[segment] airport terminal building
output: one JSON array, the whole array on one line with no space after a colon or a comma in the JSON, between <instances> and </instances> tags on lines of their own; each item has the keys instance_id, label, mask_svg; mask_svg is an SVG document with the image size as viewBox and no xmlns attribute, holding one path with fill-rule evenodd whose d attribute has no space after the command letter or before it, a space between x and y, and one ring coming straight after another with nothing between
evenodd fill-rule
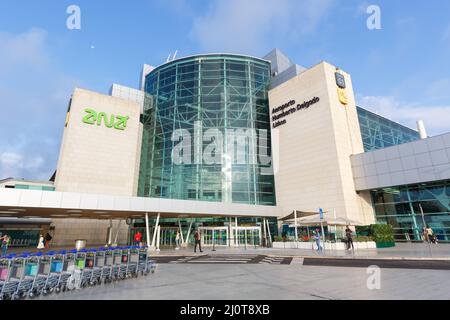
<instances>
[{"instance_id":1,"label":"airport terminal building","mask_svg":"<svg viewBox=\"0 0 450 320\"><path fill-rule=\"evenodd\" d=\"M441 241L450 241L450 133L428 138L423 130L415 131L355 105L351 75L324 61L308 69L295 64L276 48L263 58L231 54L210 54L191 56L169 61L158 67L144 66L139 90L113 84L109 95L76 88L70 100L57 166L51 181L42 182L7 179L0 181L0 230L22 231L53 230L55 244L71 246L76 239L86 239L89 244L122 243L131 241L134 232L141 229L148 244L154 247L173 246L176 230L182 230L182 243L189 243L194 228L201 228L203 244L223 246L261 245L284 228L279 219L294 213L318 212L320 207L327 214L368 225L376 222L392 224L397 241L419 241L424 224L430 225ZM32 245L30 241L17 239L16 245Z\"/></svg>"}]
</instances>

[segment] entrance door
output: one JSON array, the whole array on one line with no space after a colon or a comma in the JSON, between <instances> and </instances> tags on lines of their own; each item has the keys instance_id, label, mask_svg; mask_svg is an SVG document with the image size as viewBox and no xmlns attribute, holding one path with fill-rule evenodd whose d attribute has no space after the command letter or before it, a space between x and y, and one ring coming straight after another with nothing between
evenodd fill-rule
<instances>
[{"instance_id":1,"label":"entrance door","mask_svg":"<svg viewBox=\"0 0 450 320\"><path fill-rule=\"evenodd\" d=\"M213 246L213 244L216 246L227 246L228 244L228 227L200 227L201 236L201 240L202 246ZM214 242L213 239L213 234L214 236Z\"/></svg>"},{"instance_id":2,"label":"entrance door","mask_svg":"<svg viewBox=\"0 0 450 320\"><path fill-rule=\"evenodd\" d=\"M257 226L258 227L238 227L238 243L239 247L248 246L260 246L261 244L261 227ZM235 228L233 228L234 232Z\"/></svg>"},{"instance_id":3,"label":"entrance door","mask_svg":"<svg viewBox=\"0 0 450 320\"><path fill-rule=\"evenodd\" d=\"M176 233L178 229L179 228L173 227L161 227L160 246L163 247L175 247L176 244L175 243Z\"/></svg>"}]
</instances>

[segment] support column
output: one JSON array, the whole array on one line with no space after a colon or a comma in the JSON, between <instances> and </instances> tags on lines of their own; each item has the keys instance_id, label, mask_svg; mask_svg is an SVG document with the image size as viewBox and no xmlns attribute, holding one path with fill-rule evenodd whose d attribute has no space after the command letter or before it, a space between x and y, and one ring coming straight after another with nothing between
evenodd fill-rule
<instances>
[{"instance_id":1,"label":"support column","mask_svg":"<svg viewBox=\"0 0 450 320\"><path fill-rule=\"evenodd\" d=\"M266 225L266 221L265 223L266 219L264 218L262 218L263 233L264 239L264 246L267 247L267 238Z\"/></svg>"},{"instance_id":2,"label":"support column","mask_svg":"<svg viewBox=\"0 0 450 320\"><path fill-rule=\"evenodd\" d=\"M190 225L188 231L186 238L185 246L187 247L188 246L188 242L189 240L190 234L192 227L192 226L194 219L191 219Z\"/></svg>"},{"instance_id":3,"label":"support column","mask_svg":"<svg viewBox=\"0 0 450 320\"><path fill-rule=\"evenodd\" d=\"M181 240L182 245L184 245L185 241L184 243L184 238L182 230L181 223L180 219L178 219L179 228Z\"/></svg>"},{"instance_id":4,"label":"support column","mask_svg":"<svg viewBox=\"0 0 450 320\"><path fill-rule=\"evenodd\" d=\"M114 244L118 245L117 244L117 241L120 228L120 227L122 220L119 220L117 227L117 229L115 237Z\"/></svg>"},{"instance_id":5,"label":"support column","mask_svg":"<svg viewBox=\"0 0 450 320\"><path fill-rule=\"evenodd\" d=\"M272 242L270 230L270 226L268 220L269 219L266 219L267 227L268 232L269 240L268 242L270 243Z\"/></svg>"},{"instance_id":6,"label":"support column","mask_svg":"<svg viewBox=\"0 0 450 320\"><path fill-rule=\"evenodd\" d=\"M155 224L153 236L151 246L151 248L154 248L155 246L156 235L158 230L159 223L160 217L160 213L158 213L157 219Z\"/></svg>"},{"instance_id":7,"label":"support column","mask_svg":"<svg viewBox=\"0 0 450 320\"><path fill-rule=\"evenodd\" d=\"M150 241L150 235L149 226L148 213L145 213L145 217L146 231L146 238L147 246L149 249L151 244Z\"/></svg>"},{"instance_id":8,"label":"support column","mask_svg":"<svg viewBox=\"0 0 450 320\"><path fill-rule=\"evenodd\" d=\"M110 246L112 243L112 238L113 224L112 219L110 219L110 223L108 231L108 237L107 246Z\"/></svg>"},{"instance_id":9,"label":"support column","mask_svg":"<svg viewBox=\"0 0 450 320\"><path fill-rule=\"evenodd\" d=\"M239 218L235 217L235 246L238 247L239 247L238 229L238 219Z\"/></svg>"},{"instance_id":10,"label":"support column","mask_svg":"<svg viewBox=\"0 0 450 320\"><path fill-rule=\"evenodd\" d=\"M229 217L229 221L228 234L228 246L231 247L231 243L232 231L232 219L233 218Z\"/></svg>"},{"instance_id":11,"label":"support column","mask_svg":"<svg viewBox=\"0 0 450 320\"><path fill-rule=\"evenodd\" d=\"M160 225L158 225L157 230L157 236L156 251L160 251L160 243L161 229Z\"/></svg>"},{"instance_id":12,"label":"support column","mask_svg":"<svg viewBox=\"0 0 450 320\"><path fill-rule=\"evenodd\" d=\"M298 250L298 237L297 222L297 210L294 210L294 218L295 236L296 246Z\"/></svg>"}]
</instances>

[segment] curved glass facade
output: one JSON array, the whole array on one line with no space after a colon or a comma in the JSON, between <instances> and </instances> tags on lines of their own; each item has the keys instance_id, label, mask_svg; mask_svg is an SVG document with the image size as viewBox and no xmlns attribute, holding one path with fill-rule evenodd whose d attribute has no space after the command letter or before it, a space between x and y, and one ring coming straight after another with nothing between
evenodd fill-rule
<instances>
[{"instance_id":1,"label":"curved glass facade","mask_svg":"<svg viewBox=\"0 0 450 320\"><path fill-rule=\"evenodd\" d=\"M204 55L185 58L170 62L157 68L146 77L146 100L142 121L144 125L138 195L145 197L242 203L250 204L275 205L275 193L274 180L271 164L260 160L259 154L271 155L268 92L270 84L270 63L264 60L245 56L233 55ZM186 151L193 154L186 156L190 159L180 164L173 160L172 153L182 141L191 147L181 152L184 160ZM216 152L220 151L220 161L206 161L205 151L211 148L212 143L216 145ZM252 141L257 141L257 150L253 149L250 144L246 145L242 155L236 146L239 137ZM189 140L185 136L181 141L177 133L189 133ZM240 156L244 156L245 162L234 161Z\"/></svg>"},{"instance_id":2,"label":"curved glass facade","mask_svg":"<svg viewBox=\"0 0 450 320\"><path fill-rule=\"evenodd\" d=\"M373 113L360 107L357 107L358 116L365 152L367 152L405 143L415 141L420 139L419 133L416 131Z\"/></svg>"},{"instance_id":3,"label":"curved glass facade","mask_svg":"<svg viewBox=\"0 0 450 320\"><path fill-rule=\"evenodd\" d=\"M422 241L422 231L424 226L430 226L440 242L450 242L450 181L442 181L440 182L426 183L381 189L371 192L376 216L378 222L392 225L395 232L395 237L397 241Z\"/></svg>"}]
</instances>

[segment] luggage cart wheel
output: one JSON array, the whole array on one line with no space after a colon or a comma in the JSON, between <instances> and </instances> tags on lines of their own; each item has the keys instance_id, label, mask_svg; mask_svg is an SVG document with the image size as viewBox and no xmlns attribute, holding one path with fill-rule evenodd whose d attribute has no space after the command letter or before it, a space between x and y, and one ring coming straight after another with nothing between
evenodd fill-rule
<instances>
[{"instance_id":1,"label":"luggage cart wheel","mask_svg":"<svg viewBox=\"0 0 450 320\"><path fill-rule=\"evenodd\" d=\"M61 289L60 287L56 287L55 289L55 293L60 293Z\"/></svg>"}]
</instances>

